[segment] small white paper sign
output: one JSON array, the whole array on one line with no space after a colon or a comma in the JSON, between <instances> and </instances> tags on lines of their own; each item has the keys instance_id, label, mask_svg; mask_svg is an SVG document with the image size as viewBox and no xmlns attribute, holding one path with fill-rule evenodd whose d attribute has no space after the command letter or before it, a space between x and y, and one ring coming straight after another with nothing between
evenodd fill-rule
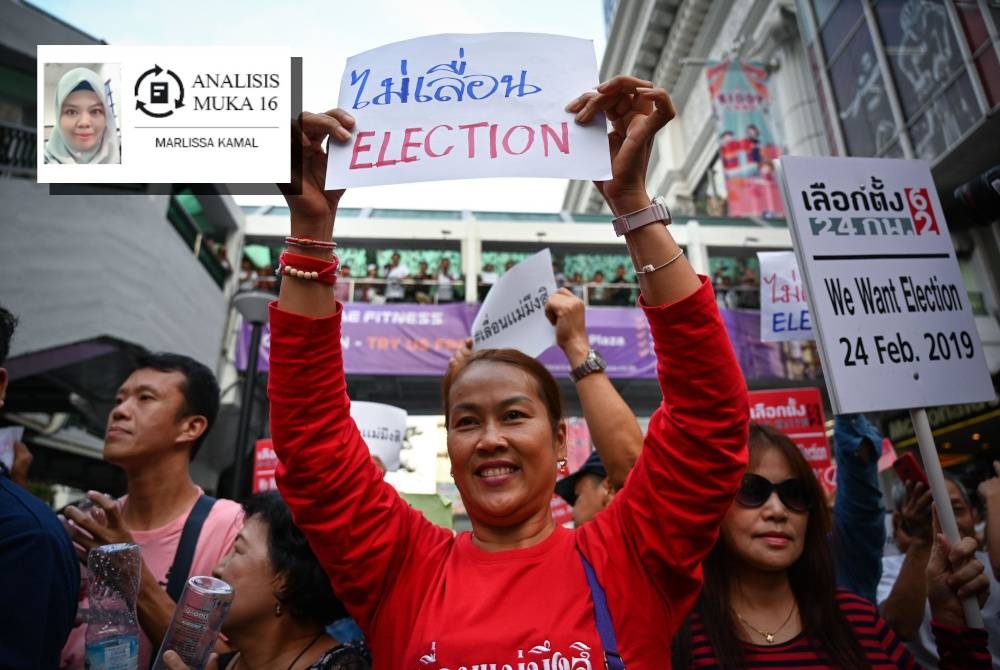
<instances>
[{"instance_id":1,"label":"small white paper sign","mask_svg":"<svg viewBox=\"0 0 1000 670\"><path fill-rule=\"evenodd\" d=\"M326 189L437 180L488 177L545 177L599 180L611 179L606 122L603 113L582 127L563 109L571 101L598 83L595 49L590 40L545 34L523 33L439 34L390 44L348 58L341 84L339 106L355 117L357 124L347 144L330 141Z\"/></svg>"},{"instance_id":2,"label":"small white paper sign","mask_svg":"<svg viewBox=\"0 0 1000 670\"><path fill-rule=\"evenodd\" d=\"M12 467L14 458L14 444L22 439L24 428L21 426L11 426L0 428L0 460L9 471Z\"/></svg>"},{"instance_id":3,"label":"small white paper sign","mask_svg":"<svg viewBox=\"0 0 1000 670\"><path fill-rule=\"evenodd\" d=\"M783 156L778 163L795 251L804 280L834 413L846 413L928 407L993 400L995 395L966 289L928 164L918 160Z\"/></svg>"},{"instance_id":4,"label":"small white paper sign","mask_svg":"<svg viewBox=\"0 0 1000 670\"><path fill-rule=\"evenodd\" d=\"M760 268L761 341L773 342L814 339L804 283L793 250L779 252L758 252Z\"/></svg>"},{"instance_id":5,"label":"small white paper sign","mask_svg":"<svg viewBox=\"0 0 1000 670\"><path fill-rule=\"evenodd\" d=\"M360 401L352 401L350 413L367 445L372 455L378 456L388 471L396 471L400 466L400 453L406 433L407 421L407 412L400 408L386 404Z\"/></svg>"},{"instance_id":6,"label":"small white paper sign","mask_svg":"<svg viewBox=\"0 0 1000 670\"><path fill-rule=\"evenodd\" d=\"M472 325L473 349L514 348L534 358L556 343L554 327L543 313L547 299L556 289L550 250L546 248L508 270L489 291Z\"/></svg>"}]
</instances>

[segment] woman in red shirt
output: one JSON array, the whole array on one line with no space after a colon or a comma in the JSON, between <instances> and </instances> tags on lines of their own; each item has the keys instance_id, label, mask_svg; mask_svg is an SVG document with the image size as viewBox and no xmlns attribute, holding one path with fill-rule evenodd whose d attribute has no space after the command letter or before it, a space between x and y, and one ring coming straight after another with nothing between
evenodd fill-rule
<instances>
[{"instance_id":1,"label":"woman in red shirt","mask_svg":"<svg viewBox=\"0 0 1000 670\"><path fill-rule=\"evenodd\" d=\"M566 108L580 124L613 122L610 140L613 179L596 185L617 216L648 210L648 222L624 234L639 273L642 301L658 357L663 404L652 417L641 456L614 502L592 522L575 531L556 526L549 509L560 461L566 457L566 433L556 381L536 360L510 349L479 352L448 373L444 386L447 443L452 472L472 524L472 532L456 535L432 525L403 501L377 471L350 416L341 346L341 310L327 281L336 262L329 249L302 242L301 237L329 243L341 191L323 191L326 168L323 140L349 144L355 120L342 110L301 116L304 159L301 195L288 195L293 241L279 300L271 309L270 393L273 442L279 459L278 486L345 605L366 634L376 667L436 670L482 667L585 669L600 667L617 652L630 668L663 667L669 660L669 641L700 588L700 563L713 543L744 468L748 407L745 384L706 279L695 274L646 194L645 173L655 134L676 114L667 92L637 78L617 77L571 102ZM602 644L583 558L591 566L605 594L616 641ZM572 366L602 374L585 341L570 356Z\"/></svg>"}]
</instances>

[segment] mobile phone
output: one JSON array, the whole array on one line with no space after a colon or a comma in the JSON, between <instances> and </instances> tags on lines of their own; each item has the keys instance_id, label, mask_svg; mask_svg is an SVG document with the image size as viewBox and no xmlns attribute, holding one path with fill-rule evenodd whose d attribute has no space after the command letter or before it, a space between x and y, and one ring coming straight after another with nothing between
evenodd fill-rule
<instances>
[{"instance_id":1,"label":"mobile phone","mask_svg":"<svg viewBox=\"0 0 1000 670\"><path fill-rule=\"evenodd\" d=\"M916 458L912 453L905 453L896 460L892 466L900 480L905 484L912 481L922 483L925 487L929 488L929 484L925 473Z\"/></svg>"}]
</instances>

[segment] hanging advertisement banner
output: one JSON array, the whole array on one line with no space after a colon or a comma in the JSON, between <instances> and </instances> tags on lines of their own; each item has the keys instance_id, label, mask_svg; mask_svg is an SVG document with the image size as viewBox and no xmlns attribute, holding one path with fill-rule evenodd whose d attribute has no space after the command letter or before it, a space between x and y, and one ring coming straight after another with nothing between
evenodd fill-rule
<instances>
[{"instance_id":1,"label":"hanging advertisement banner","mask_svg":"<svg viewBox=\"0 0 1000 670\"><path fill-rule=\"evenodd\" d=\"M275 474L279 462L273 448L272 438L259 439L255 442L252 485L252 493L255 494L276 489Z\"/></svg>"},{"instance_id":2,"label":"hanging advertisement banner","mask_svg":"<svg viewBox=\"0 0 1000 670\"><path fill-rule=\"evenodd\" d=\"M728 62L709 62L706 71L710 96L716 121L721 160L726 184L729 216L782 217L784 212L779 189L774 173L773 162L781 153L770 111L771 100L767 85L768 72L761 64Z\"/></svg>"},{"instance_id":3,"label":"hanging advertisement banner","mask_svg":"<svg viewBox=\"0 0 1000 670\"><path fill-rule=\"evenodd\" d=\"M458 303L435 305L350 303L344 305L342 344L346 374L442 375L452 354L468 336L480 305ZM656 379L656 360L646 319L638 308L601 307L587 309L586 320L591 346L600 350L607 363L607 376L619 379ZM733 310L722 308L721 314L744 374L749 379L782 378L801 378L786 371L780 344L761 341L760 318L756 310ZM538 359L555 375L569 375L570 365L559 347L549 347ZM238 332L235 354L236 368L244 372L248 363L251 326L244 322ZM262 338L258 369L267 372L269 364L269 325L265 324Z\"/></svg>"},{"instance_id":4,"label":"hanging advertisement banner","mask_svg":"<svg viewBox=\"0 0 1000 670\"><path fill-rule=\"evenodd\" d=\"M752 421L771 425L785 433L799 448L812 468L818 479L829 489L835 487L835 481L827 481L825 474L831 463L830 447L826 435L825 418L821 393L817 387L789 388L770 390L749 391L751 416Z\"/></svg>"}]
</instances>

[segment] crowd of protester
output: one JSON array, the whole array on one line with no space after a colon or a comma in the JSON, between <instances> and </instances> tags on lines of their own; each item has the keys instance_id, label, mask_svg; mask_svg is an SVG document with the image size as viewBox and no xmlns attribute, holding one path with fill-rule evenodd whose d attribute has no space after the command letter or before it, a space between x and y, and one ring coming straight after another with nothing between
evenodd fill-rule
<instances>
[{"instance_id":1,"label":"crowd of protester","mask_svg":"<svg viewBox=\"0 0 1000 670\"><path fill-rule=\"evenodd\" d=\"M732 264L720 264L713 273L712 281L720 307L725 307L731 309L741 308L756 309L760 308L760 282L759 275L751 263L742 259Z\"/></svg>"},{"instance_id":2,"label":"crowd of protester","mask_svg":"<svg viewBox=\"0 0 1000 670\"><path fill-rule=\"evenodd\" d=\"M31 453L21 444L0 482L0 668L81 668L87 604L80 596L80 563L95 546L127 541L142 548L140 668L149 667L177 605L176 585L188 575L214 575L232 585L235 595L210 667L310 669L523 667L606 668L999 668L1000 637L995 574L1000 566L1000 474L978 486L987 511L984 538L978 537L974 498L956 481L949 487L962 538L952 544L939 531L922 483L894 491L893 530L899 558L885 553L885 514L876 466L882 437L863 415L835 419L836 497L832 506L798 446L775 428L750 423L746 385L716 306L717 279L697 276L665 225L646 225L624 235L633 260L656 270L638 273L639 306L650 325L662 398L645 434L590 349L580 287L602 291L590 300L637 302L623 265L610 282L565 278L544 308L570 368L596 451L576 473L566 474L567 436L558 384L542 364L517 350L459 350L443 372L442 391L451 472L473 527L460 535L431 524L386 482L350 415L340 336L344 279L352 276L319 241L330 241L341 191L323 191L323 141L348 142L355 122L342 110L300 117L305 167L300 194L286 196L291 216L290 255L303 274L286 276L270 309L271 341L269 396L278 490L240 502L210 497L192 481L190 464L219 413L219 387L210 369L180 354L143 355L120 386L107 420L103 457L126 473L127 494L118 499L93 491L60 518L23 488ZM566 106L580 124L604 112L611 124L612 178L599 188L612 212L634 212L649 206L644 179L653 138L675 114L667 92L633 77L616 77ZM461 281L446 258L411 272L396 253L380 274L374 265L348 290L368 301L461 300ZM574 506L574 529L557 526L550 511L554 491ZM6 359L16 320L5 310L0 312L0 365ZM986 630L970 627L961 605L969 597L982 605ZM349 614L366 640L349 641L329 626ZM176 653L169 653L167 667L186 668ZM484 265L487 287L501 274ZM8 384L0 367L0 402Z\"/></svg>"},{"instance_id":3,"label":"crowd of protester","mask_svg":"<svg viewBox=\"0 0 1000 670\"><path fill-rule=\"evenodd\" d=\"M364 274L355 274L351 265L342 262L339 268L340 283L336 287L337 298L343 302L434 304L465 301L467 287L465 276L456 270L450 257L442 257L432 272L426 260L417 260L417 271L412 271L400 258L400 254L395 251L380 272L376 264L367 264ZM626 276L626 266L622 264L615 265L613 276L609 279L603 270L597 269L588 277L578 271L567 277L560 269L559 264L554 264L553 269L557 287L566 287L589 305L634 307L638 294L638 285L635 275ZM273 266L258 267L248 258L243 258L239 283L239 291L262 290L277 294L279 280ZM492 287L515 263L510 260L499 273L493 263L485 263L477 279L475 290L476 301L482 302Z\"/></svg>"}]
</instances>

